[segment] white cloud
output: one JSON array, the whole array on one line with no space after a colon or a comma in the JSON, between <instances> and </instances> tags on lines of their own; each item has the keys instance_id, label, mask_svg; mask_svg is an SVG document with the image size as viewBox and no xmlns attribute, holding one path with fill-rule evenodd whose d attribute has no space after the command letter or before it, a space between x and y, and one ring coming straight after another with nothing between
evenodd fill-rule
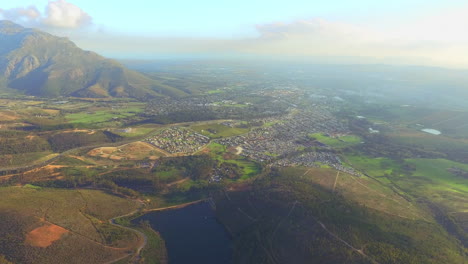
<instances>
[{"instance_id":1,"label":"white cloud","mask_svg":"<svg viewBox=\"0 0 468 264\"><path fill-rule=\"evenodd\" d=\"M1 18L21 23L30 24L36 21L40 18L41 14L35 6L30 6L28 7L21 7L4 10L5 9L0 9L0 16Z\"/></svg>"},{"instance_id":2,"label":"white cloud","mask_svg":"<svg viewBox=\"0 0 468 264\"><path fill-rule=\"evenodd\" d=\"M49 0L44 12L40 12L36 6L22 7L14 8L5 10L0 8L0 18L7 19L19 23L25 26L40 27L65 28L69 28L71 29L85 27L92 24L92 17L80 8L79 7L64 0L57 0L53 1Z\"/></svg>"},{"instance_id":3,"label":"white cloud","mask_svg":"<svg viewBox=\"0 0 468 264\"><path fill-rule=\"evenodd\" d=\"M49 1L49 2L46 8L45 16L42 21L46 25L55 27L70 28L78 28L84 26L90 25L93 19L85 12L77 6L67 2L64 0L58 0L56 1Z\"/></svg>"},{"instance_id":4,"label":"white cloud","mask_svg":"<svg viewBox=\"0 0 468 264\"><path fill-rule=\"evenodd\" d=\"M389 33L398 38L416 41L429 41L443 43L461 43L468 44L468 34L465 33L468 28L468 7L454 10L442 11L436 14L435 14L420 18L412 23L395 28Z\"/></svg>"},{"instance_id":5,"label":"white cloud","mask_svg":"<svg viewBox=\"0 0 468 264\"><path fill-rule=\"evenodd\" d=\"M259 39L253 39L251 48L253 52L271 53L289 55L336 55L340 56L351 55L358 55L358 46L378 42L383 38L379 34L368 29L349 24L328 21L321 19L313 19L309 20L301 20L288 23L274 23L262 25L257 25L257 29L260 35Z\"/></svg>"},{"instance_id":6,"label":"white cloud","mask_svg":"<svg viewBox=\"0 0 468 264\"><path fill-rule=\"evenodd\" d=\"M99 31L98 26L87 27L92 24L92 17L77 6L63 0L53 0L48 3L43 13L34 6L4 10L0 9L0 17L6 18L27 26L39 27L57 35L67 36L83 48L114 56L119 54L126 55L138 54L142 56L167 53L180 54L229 54L255 56L283 57L307 59L312 57L333 58L344 58L343 61L354 62L378 61L382 63L404 63L468 68L468 35L465 31L468 27L468 9L448 10L424 17L414 17L412 21L402 22L395 18L393 27L378 28L378 21L374 24L368 22L365 26L350 23L334 21L317 18L285 22L269 23L255 26L259 36L245 39L187 38L164 38L148 35L143 37L119 35L103 30ZM62 30L82 28L85 30Z\"/></svg>"},{"instance_id":7,"label":"white cloud","mask_svg":"<svg viewBox=\"0 0 468 264\"><path fill-rule=\"evenodd\" d=\"M468 46L460 41L446 41L443 35L438 38L428 39L420 37L409 38L405 34L413 36L412 31L421 31L420 27L408 25L406 33L401 30L378 31L370 28L356 25L319 19L293 21L289 23L272 23L256 26L259 36L246 39L182 38L173 38L126 36L112 34L105 31L82 34L78 32L68 36L81 47L111 56L129 57L134 56L150 58L155 58L163 54L182 54L192 55L196 54L220 56L242 57L242 55L306 60L319 59L323 62L328 59L334 63L376 63L416 64L425 65L468 68Z\"/></svg>"},{"instance_id":8,"label":"white cloud","mask_svg":"<svg viewBox=\"0 0 468 264\"><path fill-rule=\"evenodd\" d=\"M248 45L243 45L243 50L247 52L267 55L298 56L320 56L373 58L381 61L411 63L455 67L468 67L468 35L464 33L468 27L468 12L457 11L424 18L404 26L385 31L379 31L362 26L319 19L301 20L288 23L274 23L256 26L260 37L247 41Z\"/></svg>"}]
</instances>

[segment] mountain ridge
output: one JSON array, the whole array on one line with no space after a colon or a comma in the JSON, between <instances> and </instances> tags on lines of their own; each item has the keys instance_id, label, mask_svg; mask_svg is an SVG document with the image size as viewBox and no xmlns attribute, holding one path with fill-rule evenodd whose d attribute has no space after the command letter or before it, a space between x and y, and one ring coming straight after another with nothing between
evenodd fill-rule
<instances>
[{"instance_id":1,"label":"mountain ridge","mask_svg":"<svg viewBox=\"0 0 468 264\"><path fill-rule=\"evenodd\" d=\"M97 98L116 97L131 97L139 99L153 98L165 96L175 97L187 95L186 93L173 87L165 85L142 74L128 69L117 61L105 58L94 52L82 50L74 43L67 38L58 37L36 29L26 28L7 20L2 20L0 24L0 70L0 88L10 88L26 94L47 97L68 96Z\"/></svg>"}]
</instances>

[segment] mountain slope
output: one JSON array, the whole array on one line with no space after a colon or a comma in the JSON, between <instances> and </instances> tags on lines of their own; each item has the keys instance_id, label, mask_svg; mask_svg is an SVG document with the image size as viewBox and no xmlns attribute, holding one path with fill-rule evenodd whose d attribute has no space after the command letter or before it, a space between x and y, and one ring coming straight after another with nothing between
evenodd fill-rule
<instances>
[{"instance_id":1,"label":"mountain slope","mask_svg":"<svg viewBox=\"0 0 468 264\"><path fill-rule=\"evenodd\" d=\"M126 97L143 98L163 96L184 96L184 92L172 87L161 84L140 73L129 70L117 62L103 57L93 52L81 50L72 42L66 38L60 38L38 30L25 28L9 21L0 21L0 89L5 87L12 88L33 95L52 97L57 96L98 97Z\"/></svg>"},{"instance_id":2,"label":"mountain slope","mask_svg":"<svg viewBox=\"0 0 468 264\"><path fill-rule=\"evenodd\" d=\"M347 197L343 190L356 187L348 184L336 193L313 181L325 177L316 171L309 175L300 172L309 170L295 168L276 171L254 181L250 189L244 186L237 191L221 192L214 197L218 217L233 237L234 263L242 263L275 264L279 263L330 264L340 263L355 264L397 264L442 263L453 264L464 263L466 251L460 243L444 230L442 226L431 220L412 219L386 213L370 208ZM369 186L368 193L377 190Z\"/></svg>"}]
</instances>

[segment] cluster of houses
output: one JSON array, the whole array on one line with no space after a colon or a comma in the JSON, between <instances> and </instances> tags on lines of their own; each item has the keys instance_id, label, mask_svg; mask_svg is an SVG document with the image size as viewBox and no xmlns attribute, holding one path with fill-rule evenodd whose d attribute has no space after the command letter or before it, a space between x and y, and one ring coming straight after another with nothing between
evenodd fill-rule
<instances>
[{"instance_id":1,"label":"cluster of houses","mask_svg":"<svg viewBox=\"0 0 468 264\"><path fill-rule=\"evenodd\" d=\"M333 152L331 148L323 144L318 145L322 151L314 151L313 147L317 147L316 141L310 140L309 134L320 133L331 135L345 135L350 132L346 124L336 119L327 106L318 104L303 109L291 108L287 114L280 117L272 117L255 119L252 121L265 125L254 128L249 132L242 135L218 139L214 141L226 146L236 148L240 150L238 154L270 166L297 166L318 167L325 166L357 176L361 174L352 168L343 164L337 154ZM210 142L209 138L184 127L174 127L163 130L158 134L146 139L146 141L172 154L180 153L191 154ZM224 172L214 171L210 178L211 183L222 180ZM224 121L224 125L234 127L237 121Z\"/></svg>"},{"instance_id":2,"label":"cluster of houses","mask_svg":"<svg viewBox=\"0 0 468 264\"><path fill-rule=\"evenodd\" d=\"M205 136L188 129L183 128L179 127L173 127L161 131L157 134L146 139L145 141L159 148L172 154L179 153L193 153L199 150L203 146L209 143L209 138Z\"/></svg>"},{"instance_id":3,"label":"cluster of houses","mask_svg":"<svg viewBox=\"0 0 468 264\"><path fill-rule=\"evenodd\" d=\"M321 167L325 166L330 167L343 172L356 176L360 176L360 173L355 170L351 167L343 165L340 159L336 154L329 152L307 152L289 158L285 158L277 160L270 165L273 166L288 167L293 166L316 167Z\"/></svg>"},{"instance_id":4,"label":"cluster of houses","mask_svg":"<svg viewBox=\"0 0 468 264\"><path fill-rule=\"evenodd\" d=\"M254 160L261 162L269 163L277 160L277 157L283 157L301 150L309 146L306 140L309 133L323 132L333 134L344 134L349 132L347 126L338 121L332 114L323 109L316 108L312 111L292 112L271 125L253 129L249 133L239 136L221 139L217 142L231 147L239 147L243 150L241 154ZM264 120L264 124L272 121ZM330 163L335 163L331 160Z\"/></svg>"}]
</instances>

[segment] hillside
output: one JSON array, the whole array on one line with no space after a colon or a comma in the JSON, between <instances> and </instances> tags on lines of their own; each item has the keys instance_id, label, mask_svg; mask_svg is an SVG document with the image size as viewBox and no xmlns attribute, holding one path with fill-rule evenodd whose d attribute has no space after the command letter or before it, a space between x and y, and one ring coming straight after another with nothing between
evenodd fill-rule
<instances>
[{"instance_id":1,"label":"hillside","mask_svg":"<svg viewBox=\"0 0 468 264\"><path fill-rule=\"evenodd\" d=\"M316 170L308 175L308 170L304 173L295 169L273 172L266 177L257 179L250 188L222 194L215 199L218 217L232 235L234 242L234 263L383 263L463 263L464 256L463 247L440 226L429 218L412 219L387 212L389 210L404 213L410 209L394 208L396 209L385 208L387 201L394 198L383 196L378 200L384 208L371 209L371 202L356 202L366 194L355 191L352 197L345 193L357 186L350 186L337 189L335 194L315 181L328 177ZM369 187L368 193L375 191L376 187Z\"/></svg>"},{"instance_id":2,"label":"hillside","mask_svg":"<svg viewBox=\"0 0 468 264\"><path fill-rule=\"evenodd\" d=\"M132 201L110 195L100 191L90 190L66 190L41 188L31 185L27 185L23 187L1 187L0 192L2 196L0 203L0 219L2 219L2 227L0 231L0 262L2 264L2 255L11 262L16 263L100 263L111 262L131 255L135 247L140 243L137 236L132 232L115 227L107 223L110 218L127 213L137 208L137 204Z\"/></svg>"},{"instance_id":3,"label":"hillside","mask_svg":"<svg viewBox=\"0 0 468 264\"><path fill-rule=\"evenodd\" d=\"M175 97L184 95L184 92L172 87L160 83L144 75L126 68L114 60L107 59L93 52L82 50L66 38L62 38L34 29L25 28L9 21L0 21L0 89L10 88L26 94L46 97L67 96L99 98L112 97L124 97L143 98L163 96Z\"/></svg>"}]
</instances>

